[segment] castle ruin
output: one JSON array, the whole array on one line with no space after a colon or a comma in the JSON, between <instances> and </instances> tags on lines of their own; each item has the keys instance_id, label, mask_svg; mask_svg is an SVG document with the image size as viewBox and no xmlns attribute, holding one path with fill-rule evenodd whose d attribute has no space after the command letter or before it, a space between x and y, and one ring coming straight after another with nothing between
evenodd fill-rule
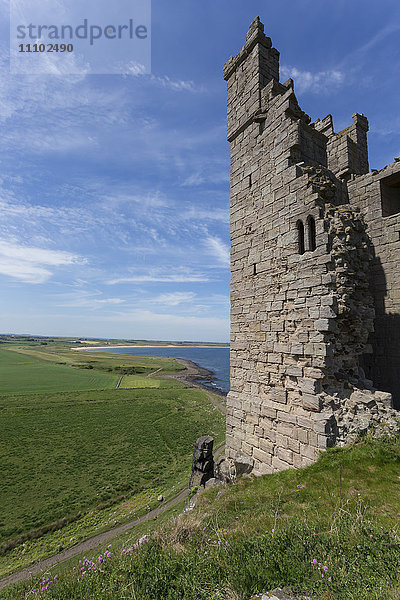
<instances>
[{"instance_id":1,"label":"castle ruin","mask_svg":"<svg viewBox=\"0 0 400 600\"><path fill-rule=\"evenodd\" d=\"M400 407L400 160L378 171L369 171L367 140L368 122L365 116L354 113L351 126L335 134L331 115L313 123L296 101L293 80L279 83L279 54L264 33L264 27L258 18L251 24L243 50L225 63L224 74L228 90L228 138L231 148L231 386L227 402L227 459L235 459L239 454L252 460L255 474L271 473L285 468L306 466L315 460L319 450L348 441L371 427L396 429L396 409Z\"/></svg>"}]
</instances>

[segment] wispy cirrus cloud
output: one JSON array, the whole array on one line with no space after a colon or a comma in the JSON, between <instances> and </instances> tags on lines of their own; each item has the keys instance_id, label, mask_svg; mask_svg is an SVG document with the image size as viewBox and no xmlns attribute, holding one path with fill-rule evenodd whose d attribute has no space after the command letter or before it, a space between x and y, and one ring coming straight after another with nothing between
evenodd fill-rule
<instances>
[{"instance_id":1,"label":"wispy cirrus cloud","mask_svg":"<svg viewBox=\"0 0 400 600\"><path fill-rule=\"evenodd\" d=\"M169 274L165 273L153 274L140 274L114 278L107 281L106 284L113 285L124 283L186 283L209 282L210 278L204 274L196 273L178 273Z\"/></svg>"},{"instance_id":2,"label":"wispy cirrus cloud","mask_svg":"<svg viewBox=\"0 0 400 600\"><path fill-rule=\"evenodd\" d=\"M224 208L212 207L207 208L207 206L200 207L191 205L180 215L180 219L185 221L189 221L204 222L211 221L220 222L228 225L230 220L229 207Z\"/></svg>"},{"instance_id":3,"label":"wispy cirrus cloud","mask_svg":"<svg viewBox=\"0 0 400 600\"><path fill-rule=\"evenodd\" d=\"M295 88L297 92L301 93L309 91L315 93L327 93L334 89L339 87L343 84L345 79L344 74L341 70L335 69L327 70L316 72L301 70L294 66L282 65L280 69L282 82L289 78L293 78L295 82Z\"/></svg>"},{"instance_id":4,"label":"wispy cirrus cloud","mask_svg":"<svg viewBox=\"0 0 400 600\"><path fill-rule=\"evenodd\" d=\"M116 297L104 297L103 293L99 290L93 290L79 289L82 283L77 285L77 289L69 293L66 293L54 296L55 304L60 307L75 307L80 308L101 309L109 307L110 308L124 304L127 300ZM82 285L86 285L85 281Z\"/></svg>"},{"instance_id":5,"label":"wispy cirrus cloud","mask_svg":"<svg viewBox=\"0 0 400 600\"><path fill-rule=\"evenodd\" d=\"M26 283L37 284L46 282L52 275L55 269L75 264L84 262L84 259L68 252L51 250L41 248L25 246L12 241L0 240L0 273Z\"/></svg>"},{"instance_id":6,"label":"wispy cirrus cloud","mask_svg":"<svg viewBox=\"0 0 400 600\"><path fill-rule=\"evenodd\" d=\"M222 183L229 183L230 177L229 170L225 169L220 171L219 173L214 172L210 173L209 171L207 172L193 171L189 176L185 178L181 185L184 187L195 187L200 186L206 183L211 183L215 184Z\"/></svg>"},{"instance_id":7,"label":"wispy cirrus cloud","mask_svg":"<svg viewBox=\"0 0 400 600\"><path fill-rule=\"evenodd\" d=\"M159 76L151 75L149 80L153 83L162 87L167 88L173 91L178 92L203 93L205 90L203 86L196 85L194 81L188 80L179 80L173 79L166 75L164 76Z\"/></svg>"},{"instance_id":8,"label":"wispy cirrus cloud","mask_svg":"<svg viewBox=\"0 0 400 600\"><path fill-rule=\"evenodd\" d=\"M154 319L158 324L153 337L201 339L209 326L208 338L213 339L214 317L224 317L226 305L210 299L214 292L225 290L228 274L203 242L210 234L222 240L227 235L229 216L229 161L223 112L208 114L207 103L215 107L215 87L203 84L201 78L189 80L183 72L169 76L168 65L158 75L143 75L139 65L131 64L130 75L108 78L65 74L56 62L48 62L48 74L19 76L8 73L8 48L0 41L1 64L0 91L0 126L2 134L0 197L0 237L23 249L20 256L10 256L0 251L0 274L5 291L3 316L14 311L16 296L22 308L13 322L15 327L21 328L26 305L34 313L28 298L37 297L42 311L43 330L49 331L51 313L55 332L60 322L60 333L67 328L67 314L78 324L77 335L94 321L96 330L111 335L125 335L125 315L134 336L138 330L151 329ZM109 326L106 331L103 317L107 317ZM79 278L84 282L74 287Z\"/></svg>"},{"instance_id":9,"label":"wispy cirrus cloud","mask_svg":"<svg viewBox=\"0 0 400 600\"><path fill-rule=\"evenodd\" d=\"M185 303L192 303L197 295L192 292L174 292L162 294L154 298L153 301L154 303L161 304L169 306L176 306Z\"/></svg>"},{"instance_id":10,"label":"wispy cirrus cloud","mask_svg":"<svg viewBox=\"0 0 400 600\"><path fill-rule=\"evenodd\" d=\"M344 66L350 63L354 66L359 61L363 60L371 50L378 46L387 38L400 30L400 24L396 18L394 20L380 29L363 44L354 50L349 57L344 58L340 66Z\"/></svg>"},{"instance_id":11,"label":"wispy cirrus cloud","mask_svg":"<svg viewBox=\"0 0 400 600\"><path fill-rule=\"evenodd\" d=\"M205 241L205 243L209 253L214 256L219 264L227 268L230 264L230 251L229 246L222 241L222 240L215 236L210 235Z\"/></svg>"}]
</instances>

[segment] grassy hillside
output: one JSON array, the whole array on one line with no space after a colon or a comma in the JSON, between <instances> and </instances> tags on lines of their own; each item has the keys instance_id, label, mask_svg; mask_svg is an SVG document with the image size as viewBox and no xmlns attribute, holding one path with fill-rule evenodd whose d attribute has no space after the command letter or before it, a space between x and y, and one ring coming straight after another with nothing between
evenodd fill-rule
<instances>
[{"instance_id":1,"label":"grassy hillside","mask_svg":"<svg viewBox=\"0 0 400 600\"><path fill-rule=\"evenodd\" d=\"M89 598L107 600L118 598L145 600L246 600L253 594L270 590L278 586L288 586L295 592L320 600L398 600L400 596L400 583L398 576L400 569L400 437L375 441L367 439L349 448L328 450L317 463L303 470L292 470L255 479L244 479L232 487L206 490L195 511L160 528L138 548L134 547L135 538L125 540L122 547L116 543L79 562L69 571L57 569L46 575L48 581L38 578L31 582L6 590L3 594L4 600L27 597L35 590L35 597L61 599L72 598L78 600Z\"/></svg>"},{"instance_id":2,"label":"grassy hillside","mask_svg":"<svg viewBox=\"0 0 400 600\"><path fill-rule=\"evenodd\" d=\"M155 504L160 493L169 497L188 482L194 440L200 435L214 431L217 441L221 443L224 436L224 419L214 408L203 391L185 388L181 382L164 376L184 369L183 365L171 358L150 358L102 353L94 354L71 351L69 340L40 340L33 338L3 342L0 351L0 440L0 574L4 574L71 545L97 532L138 516ZM120 379L123 386L131 389L114 389Z\"/></svg>"},{"instance_id":3,"label":"grassy hillside","mask_svg":"<svg viewBox=\"0 0 400 600\"><path fill-rule=\"evenodd\" d=\"M203 391L194 389L156 390L117 390L17 397L0 399L0 436L3 442L0 448L0 540L43 525L48 522L67 516L126 492L151 487L155 483L164 486L189 475L190 459L195 439L204 432L214 431L219 440L223 439L223 417L216 412Z\"/></svg>"}]
</instances>

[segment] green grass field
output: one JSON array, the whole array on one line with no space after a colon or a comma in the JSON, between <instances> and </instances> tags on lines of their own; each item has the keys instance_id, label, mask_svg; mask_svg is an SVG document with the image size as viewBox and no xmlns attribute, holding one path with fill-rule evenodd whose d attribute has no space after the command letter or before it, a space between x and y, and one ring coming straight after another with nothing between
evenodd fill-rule
<instances>
[{"instance_id":1,"label":"green grass field","mask_svg":"<svg viewBox=\"0 0 400 600\"><path fill-rule=\"evenodd\" d=\"M115 388L119 376L114 373L102 372L94 369L86 370L63 365L49 363L35 357L1 349L0 354L0 395L35 393L44 393L62 391L73 391Z\"/></svg>"},{"instance_id":2,"label":"green grass field","mask_svg":"<svg viewBox=\"0 0 400 600\"><path fill-rule=\"evenodd\" d=\"M20 339L3 343L0 349L0 527L0 573L4 574L58 551L60 546L66 547L146 511L149 504L156 503L159 494L169 497L188 484L194 442L199 435L214 434L217 445L223 442L225 429L224 418L212 405L203 391L196 389L185 389L184 384L175 379L162 376L184 370L184 366L173 358L151 358L128 355L71 351L69 340L49 340L45 343L33 338L25 341ZM115 388L121 378L121 389Z\"/></svg>"},{"instance_id":3,"label":"green grass field","mask_svg":"<svg viewBox=\"0 0 400 600\"><path fill-rule=\"evenodd\" d=\"M194 441L200 434L215 434L217 441L222 442L224 433L224 419L210 404L203 391L192 389L151 390L116 390L0 398L0 436L2 443L0 450L0 541L4 541L62 518L72 516L115 498L153 486L169 487L188 480Z\"/></svg>"},{"instance_id":4,"label":"green grass field","mask_svg":"<svg viewBox=\"0 0 400 600\"><path fill-rule=\"evenodd\" d=\"M120 389L131 388L156 388L183 387L183 384L179 381L175 379L167 379L169 378L158 379L155 377L148 377L137 375L125 375L120 384Z\"/></svg>"},{"instance_id":5,"label":"green grass field","mask_svg":"<svg viewBox=\"0 0 400 600\"><path fill-rule=\"evenodd\" d=\"M14 343L0 348L0 395L61 392L68 391L86 391L98 389L114 389L121 376L126 374L128 378L121 387L181 387L181 383L170 379L162 380L144 377L156 371L161 375L168 373L174 373L185 368L173 358L152 358L102 353L93 353L72 351L63 343L55 343L51 346Z\"/></svg>"}]
</instances>

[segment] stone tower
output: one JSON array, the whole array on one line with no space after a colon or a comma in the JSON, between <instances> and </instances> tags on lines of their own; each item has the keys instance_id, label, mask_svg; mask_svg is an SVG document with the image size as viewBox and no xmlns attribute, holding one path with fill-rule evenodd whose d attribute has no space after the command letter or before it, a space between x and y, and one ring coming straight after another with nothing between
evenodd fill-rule
<instances>
[{"instance_id":1,"label":"stone tower","mask_svg":"<svg viewBox=\"0 0 400 600\"><path fill-rule=\"evenodd\" d=\"M255 474L269 473L286 468L304 466L315 460L319 450L338 443L342 444L372 426L395 428L392 394L400 401L400 161L380 171L369 172L367 140L368 122L365 116L354 113L351 125L339 133L334 132L331 114L313 123L298 105L292 80L279 83L279 53L264 34L264 27L258 18L251 24L244 46L238 55L229 59L223 69L228 91L228 138L231 148L231 386L227 404L227 457L233 459L240 455L253 459Z\"/></svg>"}]
</instances>

